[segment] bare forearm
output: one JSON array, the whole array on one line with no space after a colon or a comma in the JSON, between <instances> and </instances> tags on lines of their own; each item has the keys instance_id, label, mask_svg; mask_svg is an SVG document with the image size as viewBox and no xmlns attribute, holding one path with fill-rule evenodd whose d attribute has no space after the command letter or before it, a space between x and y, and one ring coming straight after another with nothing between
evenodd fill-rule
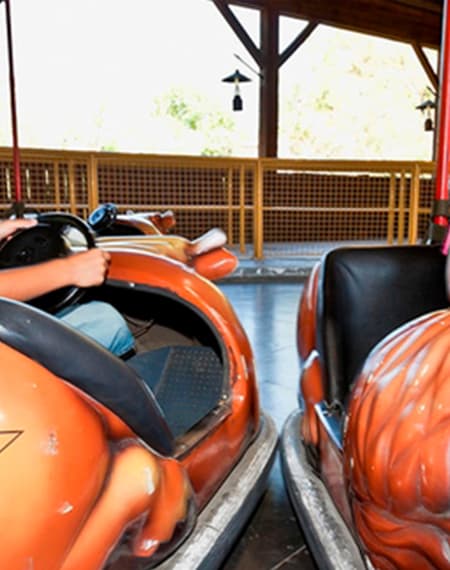
<instances>
[{"instance_id":1,"label":"bare forearm","mask_svg":"<svg viewBox=\"0 0 450 570\"><path fill-rule=\"evenodd\" d=\"M64 259L58 259L43 263L36 266L27 266L2 270L0 272L0 296L22 301L26 301L59 288L72 284L72 277L68 267Z\"/></svg>"},{"instance_id":2,"label":"bare forearm","mask_svg":"<svg viewBox=\"0 0 450 570\"><path fill-rule=\"evenodd\" d=\"M22 301L26 301L62 287L73 285L77 287L88 287L100 285L104 280L107 273L111 254L100 249L94 248L83 252L41 263L22 267L0 270L0 296Z\"/></svg>"}]
</instances>

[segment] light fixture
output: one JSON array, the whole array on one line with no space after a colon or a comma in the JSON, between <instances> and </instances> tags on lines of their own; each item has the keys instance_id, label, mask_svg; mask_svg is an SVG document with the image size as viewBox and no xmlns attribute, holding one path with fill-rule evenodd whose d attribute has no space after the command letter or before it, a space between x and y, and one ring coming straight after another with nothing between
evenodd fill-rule
<instances>
[{"instance_id":1,"label":"light fixture","mask_svg":"<svg viewBox=\"0 0 450 570\"><path fill-rule=\"evenodd\" d=\"M430 99L427 99L415 107L419 110L425 115L424 128L425 131L434 131L433 113L436 107L436 102Z\"/></svg>"},{"instance_id":2,"label":"light fixture","mask_svg":"<svg viewBox=\"0 0 450 570\"><path fill-rule=\"evenodd\" d=\"M234 73L222 79L223 82L234 83L235 87L233 101L232 105L233 111L241 111L243 108L243 103L242 98L240 92L240 83L248 82L252 80L251 79L240 73L237 68Z\"/></svg>"}]
</instances>

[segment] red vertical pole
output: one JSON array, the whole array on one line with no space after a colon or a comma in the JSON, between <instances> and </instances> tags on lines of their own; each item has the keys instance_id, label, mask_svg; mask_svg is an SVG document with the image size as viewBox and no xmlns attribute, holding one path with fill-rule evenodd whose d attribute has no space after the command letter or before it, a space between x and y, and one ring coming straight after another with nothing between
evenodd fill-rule
<instances>
[{"instance_id":1,"label":"red vertical pole","mask_svg":"<svg viewBox=\"0 0 450 570\"><path fill-rule=\"evenodd\" d=\"M441 44L440 68L440 86L439 95L438 128L436 161L436 178L435 199L438 203L441 200L448 201L449 197L448 187L450 136L450 26L448 20L448 6L449 0L444 0L443 5L443 18ZM433 223L444 227L448 225L448 218L440 213L433 216Z\"/></svg>"},{"instance_id":2,"label":"red vertical pole","mask_svg":"<svg viewBox=\"0 0 450 570\"><path fill-rule=\"evenodd\" d=\"M12 127L13 149L13 164L15 184L15 200L17 207L22 201L21 179L20 170L20 157L18 140L17 117L16 107L15 86L14 64L13 51L12 28L11 21L10 4L10 0L4 0L5 4L8 54L9 73L10 93L11 119Z\"/></svg>"}]
</instances>

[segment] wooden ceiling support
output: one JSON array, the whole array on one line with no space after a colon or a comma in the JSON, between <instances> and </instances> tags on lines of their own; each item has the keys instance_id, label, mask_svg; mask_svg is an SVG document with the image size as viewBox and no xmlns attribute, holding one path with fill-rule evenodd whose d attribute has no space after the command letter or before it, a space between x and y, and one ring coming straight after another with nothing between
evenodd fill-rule
<instances>
[{"instance_id":1,"label":"wooden ceiling support","mask_svg":"<svg viewBox=\"0 0 450 570\"><path fill-rule=\"evenodd\" d=\"M439 86L439 81L437 73L434 70L426 54L421 47L417 42L413 42L412 46L421 64L431 83L433 88L437 94Z\"/></svg>"},{"instance_id":2,"label":"wooden ceiling support","mask_svg":"<svg viewBox=\"0 0 450 570\"><path fill-rule=\"evenodd\" d=\"M442 6L439 0L341 0L337 3L325 0L256 0L212 0L216 6L258 65L260 72L259 157L277 157L278 121L278 93L279 69L287 60L306 40L320 23L363 33L394 39L411 44L435 91L438 92L439 80L422 47L440 48L441 32ZM230 4L259 9L261 14L261 48L257 47L230 8ZM309 22L305 27L282 53L278 55L279 19L281 15L294 17Z\"/></svg>"},{"instance_id":3,"label":"wooden ceiling support","mask_svg":"<svg viewBox=\"0 0 450 570\"><path fill-rule=\"evenodd\" d=\"M316 21L320 23L349 30L387 38L407 43L417 42L421 45L438 49L440 45L442 10L442 2L435 0L342 0L335 2L324 0L232 0L232 4L262 9L267 8L276 9L279 14L293 17L309 21Z\"/></svg>"},{"instance_id":4,"label":"wooden ceiling support","mask_svg":"<svg viewBox=\"0 0 450 570\"><path fill-rule=\"evenodd\" d=\"M318 22L314 21L307 24L307 25L289 45L282 53L279 58L279 67L292 55L306 40L318 26Z\"/></svg>"},{"instance_id":5,"label":"wooden ceiling support","mask_svg":"<svg viewBox=\"0 0 450 570\"><path fill-rule=\"evenodd\" d=\"M229 2L226 0L212 0L217 8L243 44L246 48L257 64L260 68L262 64L260 51L229 7Z\"/></svg>"},{"instance_id":6,"label":"wooden ceiling support","mask_svg":"<svg viewBox=\"0 0 450 570\"><path fill-rule=\"evenodd\" d=\"M263 157L276 157L278 149L278 123L279 69L287 60L306 40L317 26L318 22L312 22L307 25L281 54L279 54L279 11L271 8L261 8L260 29L261 47L258 48L229 7L229 0L212 0L225 19L258 65L260 80L259 105L259 123L258 156Z\"/></svg>"},{"instance_id":7,"label":"wooden ceiling support","mask_svg":"<svg viewBox=\"0 0 450 570\"><path fill-rule=\"evenodd\" d=\"M260 83L259 146L259 157L277 157L278 129L278 57L279 33L279 20L277 12L269 9L264 9L261 14L261 41L262 63L262 77Z\"/></svg>"}]
</instances>

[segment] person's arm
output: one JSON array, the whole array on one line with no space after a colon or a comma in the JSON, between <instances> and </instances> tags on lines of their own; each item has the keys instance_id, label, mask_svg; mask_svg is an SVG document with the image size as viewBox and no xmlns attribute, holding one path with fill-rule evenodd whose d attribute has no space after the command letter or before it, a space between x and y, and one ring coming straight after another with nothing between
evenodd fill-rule
<instances>
[{"instance_id":1,"label":"person's arm","mask_svg":"<svg viewBox=\"0 0 450 570\"><path fill-rule=\"evenodd\" d=\"M37 220L33 218L17 218L15 219L8 219L0 222L0 240L7 238L17 230L29 228L34 226L37 224Z\"/></svg>"},{"instance_id":2,"label":"person's arm","mask_svg":"<svg viewBox=\"0 0 450 570\"><path fill-rule=\"evenodd\" d=\"M103 250L94 248L81 253L74 254L70 256L33 265L1 270L0 275L0 296L22 301L26 301L65 286L71 286L86 287L100 285L104 280L108 269L110 258L109 253Z\"/></svg>"}]
</instances>

